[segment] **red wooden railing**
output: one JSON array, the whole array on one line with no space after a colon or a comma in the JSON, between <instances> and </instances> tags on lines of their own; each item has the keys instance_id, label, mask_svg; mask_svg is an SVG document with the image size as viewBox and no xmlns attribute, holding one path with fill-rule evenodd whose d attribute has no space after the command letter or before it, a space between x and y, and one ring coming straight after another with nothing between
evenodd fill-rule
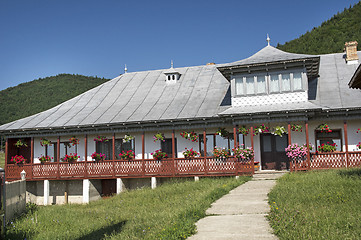
<instances>
[{"instance_id":1,"label":"red wooden railing","mask_svg":"<svg viewBox=\"0 0 361 240\"><path fill-rule=\"evenodd\" d=\"M117 160L113 161L91 162L59 163L29 164L17 165L9 163L6 167L6 180L11 181L20 179L20 172L25 169L27 181L42 180L77 179L93 178L97 179L116 178L133 178L156 177L178 177L201 176L224 176L253 175L253 161L240 161L232 157L224 159L215 159L212 157L202 157L190 160L182 158L171 159L171 158L159 161L152 159L136 159L131 161Z\"/></svg>"},{"instance_id":2,"label":"red wooden railing","mask_svg":"<svg viewBox=\"0 0 361 240\"><path fill-rule=\"evenodd\" d=\"M291 171L300 171L314 169L321 169L340 168L353 167L357 167L361 166L361 151L357 151L353 152L347 152L349 153L343 152L321 153L311 153L310 166L307 160L297 161L291 161Z\"/></svg>"}]
</instances>

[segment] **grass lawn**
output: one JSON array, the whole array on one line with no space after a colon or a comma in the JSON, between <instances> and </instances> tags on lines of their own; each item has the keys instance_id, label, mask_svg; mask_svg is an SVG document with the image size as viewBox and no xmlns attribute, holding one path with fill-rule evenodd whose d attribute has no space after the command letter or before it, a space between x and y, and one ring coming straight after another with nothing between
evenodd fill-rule
<instances>
[{"instance_id":1,"label":"grass lawn","mask_svg":"<svg viewBox=\"0 0 361 240\"><path fill-rule=\"evenodd\" d=\"M0 153L0 167L3 168L4 168L5 164L5 153L1 152Z\"/></svg>"},{"instance_id":2,"label":"grass lawn","mask_svg":"<svg viewBox=\"0 0 361 240\"><path fill-rule=\"evenodd\" d=\"M270 223L276 235L281 239L361 239L361 168L350 169L302 172L288 174L279 179L276 186L269 195L271 210L269 217Z\"/></svg>"},{"instance_id":3,"label":"grass lawn","mask_svg":"<svg viewBox=\"0 0 361 240\"><path fill-rule=\"evenodd\" d=\"M8 225L6 233L7 239L53 239L149 239L184 239L195 233L195 222L205 216L205 210L210 207L211 203L237 186L247 181L251 177L241 177L237 180L233 177L225 177L223 178L201 178L199 182L173 180L172 182L164 184L154 190L147 188L126 192L108 199L104 199L85 205L72 204L37 207L35 211L30 211L21 218Z\"/></svg>"}]
</instances>

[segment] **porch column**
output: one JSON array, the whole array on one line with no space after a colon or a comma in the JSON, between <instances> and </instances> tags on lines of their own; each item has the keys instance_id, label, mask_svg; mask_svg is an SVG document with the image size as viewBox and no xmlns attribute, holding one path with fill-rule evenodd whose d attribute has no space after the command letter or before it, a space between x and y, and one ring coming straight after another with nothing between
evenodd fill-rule
<instances>
[{"instance_id":1,"label":"porch column","mask_svg":"<svg viewBox=\"0 0 361 240\"><path fill-rule=\"evenodd\" d=\"M5 170L6 172L6 168L8 163L8 150L9 142L8 144L8 139L6 136L5 145L5 164L4 168L5 166Z\"/></svg>"},{"instance_id":2,"label":"porch column","mask_svg":"<svg viewBox=\"0 0 361 240\"><path fill-rule=\"evenodd\" d=\"M57 141L57 176L59 180L60 178L60 136L58 136Z\"/></svg>"},{"instance_id":3,"label":"porch column","mask_svg":"<svg viewBox=\"0 0 361 240\"><path fill-rule=\"evenodd\" d=\"M291 126L289 122L288 125L288 144L291 145Z\"/></svg>"},{"instance_id":4,"label":"porch column","mask_svg":"<svg viewBox=\"0 0 361 240\"><path fill-rule=\"evenodd\" d=\"M311 167L310 155L309 142L309 135L308 126L308 122L306 122L305 125L306 138L307 154L307 158L308 168L310 171Z\"/></svg>"},{"instance_id":5,"label":"porch column","mask_svg":"<svg viewBox=\"0 0 361 240\"><path fill-rule=\"evenodd\" d=\"M157 181L156 177L151 177L151 189L155 189L157 186Z\"/></svg>"},{"instance_id":6,"label":"porch column","mask_svg":"<svg viewBox=\"0 0 361 240\"><path fill-rule=\"evenodd\" d=\"M207 155L207 151L206 136L206 129L204 129L203 133L203 137L204 151L204 156L206 159Z\"/></svg>"},{"instance_id":7,"label":"porch column","mask_svg":"<svg viewBox=\"0 0 361 240\"><path fill-rule=\"evenodd\" d=\"M143 176L145 176L145 133L143 130L142 135L142 166Z\"/></svg>"},{"instance_id":8,"label":"porch column","mask_svg":"<svg viewBox=\"0 0 361 240\"><path fill-rule=\"evenodd\" d=\"M30 158L30 163L33 164L34 158L34 137L31 137L31 145L30 143L31 151L31 155L30 153L31 157L30 155L31 160Z\"/></svg>"},{"instance_id":9,"label":"porch column","mask_svg":"<svg viewBox=\"0 0 361 240\"><path fill-rule=\"evenodd\" d=\"M175 154L176 156L175 149L175 132L173 128L172 133L172 174L174 178L175 174Z\"/></svg>"},{"instance_id":10,"label":"porch column","mask_svg":"<svg viewBox=\"0 0 361 240\"><path fill-rule=\"evenodd\" d=\"M112 140L112 159L114 162L115 158L115 133L113 133Z\"/></svg>"},{"instance_id":11,"label":"porch column","mask_svg":"<svg viewBox=\"0 0 361 240\"><path fill-rule=\"evenodd\" d=\"M90 184L89 179L83 179L83 203L89 203L90 197L90 191L89 193L90 188Z\"/></svg>"},{"instance_id":12,"label":"porch column","mask_svg":"<svg viewBox=\"0 0 361 240\"><path fill-rule=\"evenodd\" d=\"M144 161L145 157L145 133L143 130L142 135L142 158Z\"/></svg>"},{"instance_id":13,"label":"porch column","mask_svg":"<svg viewBox=\"0 0 361 240\"><path fill-rule=\"evenodd\" d=\"M85 134L84 141L84 147L85 163L85 177L89 176L88 175L87 166L87 159L88 155L87 150L88 149L87 146L87 134Z\"/></svg>"},{"instance_id":14,"label":"porch column","mask_svg":"<svg viewBox=\"0 0 361 240\"><path fill-rule=\"evenodd\" d=\"M116 181L116 194L119 194L124 191L125 187L122 179L121 178L117 178Z\"/></svg>"},{"instance_id":15,"label":"porch column","mask_svg":"<svg viewBox=\"0 0 361 240\"><path fill-rule=\"evenodd\" d=\"M238 145L237 140L237 127L238 126L234 125L233 130L234 144L234 148L237 148Z\"/></svg>"},{"instance_id":16,"label":"porch column","mask_svg":"<svg viewBox=\"0 0 361 240\"><path fill-rule=\"evenodd\" d=\"M349 158L348 143L348 139L347 126L347 122L345 119L344 124L344 130L345 146L345 150L346 152L345 157L346 163L346 167L349 167L350 163L349 165Z\"/></svg>"},{"instance_id":17,"label":"porch column","mask_svg":"<svg viewBox=\"0 0 361 240\"><path fill-rule=\"evenodd\" d=\"M113 133L112 140L112 174L114 178L115 176L115 133Z\"/></svg>"},{"instance_id":18,"label":"porch column","mask_svg":"<svg viewBox=\"0 0 361 240\"><path fill-rule=\"evenodd\" d=\"M207 148L206 139L207 141L206 134L206 128L204 128L203 135L203 143L204 147L203 145L204 151L204 165L205 173L207 176L208 171L208 167L207 154Z\"/></svg>"},{"instance_id":19,"label":"porch column","mask_svg":"<svg viewBox=\"0 0 361 240\"><path fill-rule=\"evenodd\" d=\"M49 199L50 187L49 180L44 180L44 194L43 205L48 205L49 203Z\"/></svg>"},{"instance_id":20,"label":"porch column","mask_svg":"<svg viewBox=\"0 0 361 240\"><path fill-rule=\"evenodd\" d=\"M251 142L251 146L253 150L254 151L255 151L254 146L254 141L253 130L253 126L250 127ZM252 169L252 173L254 174L254 158L251 164Z\"/></svg>"}]
</instances>

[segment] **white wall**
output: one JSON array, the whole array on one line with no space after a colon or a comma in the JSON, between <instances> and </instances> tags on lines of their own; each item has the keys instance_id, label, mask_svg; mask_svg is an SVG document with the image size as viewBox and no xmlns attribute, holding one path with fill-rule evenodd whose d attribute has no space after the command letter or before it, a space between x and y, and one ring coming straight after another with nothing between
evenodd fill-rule
<instances>
[{"instance_id":1,"label":"white wall","mask_svg":"<svg viewBox=\"0 0 361 240\"><path fill-rule=\"evenodd\" d=\"M309 122L309 140L312 145L315 145L315 136L314 131L317 126L323 123L328 123L331 129L341 129L342 135L343 149L345 152L344 130L343 125L343 121L329 121L313 121ZM349 151L353 151L356 150L356 144L361 141L361 133L357 134L356 132L359 127L361 127L359 120L348 120L348 131ZM189 149L193 147L194 150L199 151L199 142L193 142L185 139L179 134L184 130L178 130L174 132L177 139L177 157L181 158L183 156L182 152L187 148ZM151 153L161 148L161 144L159 141L155 142L153 140L153 135L158 132L145 132L145 158L151 159L152 157ZM292 143L305 144L306 142L305 131L305 126L304 122L291 122L293 123L302 125L304 131L300 132L291 131L291 139ZM141 133L131 133L135 138L135 154L137 159L142 159L142 144ZM34 138L34 162L37 163L40 156L45 154L45 148L40 146L40 137ZM261 161L260 135L256 135L254 138L255 161ZM88 161L92 160L90 156L95 150L96 143L93 139L98 135L88 135ZM81 141L77 147L77 151L81 161L85 161L84 150L84 135L80 136L75 136ZM265 123L265 125L271 128L277 126L283 126L287 129L287 123L284 122L280 123ZM245 147L251 147L251 138L249 133L245 138ZM172 131L161 131L165 136L167 138L172 138ZM190 128L185 131L194 131L198 134L203 134L203 129L194 129ZM211 128L206 130L208 135L216 132L219 128ZM116 138L123 138L126 133L116 133ZM98 134L104 136L112 140L112 134ZM68 140L72 135L67 136L62 136L61 141ZM49 137L46 139L56 142L58 138L54 137ZM207 152L210 152L214 147L207 145ZM231 126L225 129L232 133L233 131L233 127ZM63 151L61 151L61 157L64 155ZM218 144L216 145L223 147Z\"/></svg>"}]
</instances>

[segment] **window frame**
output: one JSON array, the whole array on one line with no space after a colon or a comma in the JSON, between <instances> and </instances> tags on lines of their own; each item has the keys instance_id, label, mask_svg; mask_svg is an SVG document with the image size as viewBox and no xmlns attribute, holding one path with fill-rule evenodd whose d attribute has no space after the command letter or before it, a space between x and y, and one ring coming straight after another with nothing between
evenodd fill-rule
<instances>
[{"instance_id":1,"label":"window frame","mask_svg":"<svg viewBox=\"0 0 361 240\"><path fill-rule=\"evenodd\" d=\"M321 137L323 138L318 137L317 133L321 133L323 132L319 130L315 130L314 136L315 138L315 151L317 151L319 145L317 143L320 139L320 141L323 140L340 140L340 146L339 144L340 151L337 150L337 148L336 148L336 152L343 152L343 140L342 129L331 129L333 133L334 132L339 132L339 138L327 137Z\"/></svg>"},{"instance_id":2,"label":"window frame","mask_svg":"<svg viewBox=\"0 0 361 240\"><path fill-rule=\"evenodd\" d=\"M307 86L306 82L307 78L305 71L305 69L289 69L281 71L268 71L265 73L259 72L255 73L241 74L235 74L231 76L234 82L234 92L235 92L234 96L237 97L258 96L276 94L288 93L299 92L303 92L307 91ZM270 87L271 79L271 75L278 75L278 80L279 90L271 93ZM264 76L265 78L266 89L265 93L258 93L258 76ZM282 78L283 74L289 74L290 80L290 90L285 90L287 91L282 90L283 88ZM254 87L255 93L249 94L247 92L247 86L246 82L247 78L252 77L254 78ZM301 89L294 89L294 73L301 73ZM237 82L242 85L243 93L239 94L237 91Z\"/></svg>"}]
</instances>

